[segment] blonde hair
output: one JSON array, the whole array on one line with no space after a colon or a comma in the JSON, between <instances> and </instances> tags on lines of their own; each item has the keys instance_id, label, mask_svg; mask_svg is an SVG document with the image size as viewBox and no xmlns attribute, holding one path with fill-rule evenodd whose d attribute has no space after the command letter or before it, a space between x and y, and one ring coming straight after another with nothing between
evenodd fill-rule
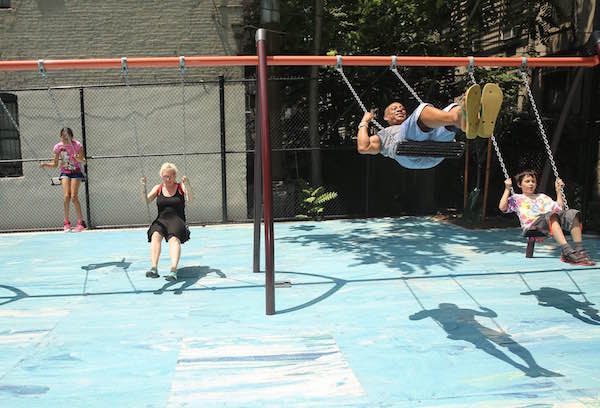
<instances>
[{"instance_id":1,"label":"blonde hair","mask_svg":"<svg viewBox=\"0 0 600 408\"><path fill-rule=\"evenodd\" d=\"M164 171L168 170L172 170L175 174L176 175L178 170L176 166L174 164L167 162L166 162L162 164L159 174L160 177L162 177Z\"/></svg>"}]
</instances>

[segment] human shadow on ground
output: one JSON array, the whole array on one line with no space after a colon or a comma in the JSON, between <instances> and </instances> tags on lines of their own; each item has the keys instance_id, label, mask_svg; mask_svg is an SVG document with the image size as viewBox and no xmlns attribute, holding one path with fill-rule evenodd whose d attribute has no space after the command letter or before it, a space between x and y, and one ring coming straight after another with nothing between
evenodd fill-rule
<instances>
[{"instance_id":1,"label":"human shadow on ground","mask_svg":"<svg viewBox=\"0 0 600 408\"><path fill-rule=\"evenodd\" d=\"M585 292L578 291L572 292L550 287L542 287L539 289L521 293L521 295L534 295L538 301L539 306L556 308L565 312L577 319L585 323L593 325L600 325L600 320L599 311L591 306L595 304L590 302L586 298L584 303L575 299L570 295L585 295ZM579 312L580 311L589 317L582 316Z\"/></svg>"},{"instance_id":2,"label":"human shadow on ground","mask_svg":"<svg viewBox=\"0 0 600 408\"><path fill-rule=\"evenodd\" d=\"M478 322L475 318L477 316L491 318L498 317L494 311L485 307L481 307L482 311L459 308L456 304L448 303L440 303L439 308L420 311L409 316L409 320L420 320L429 317L436 321L440 327L446 331L448 339L466 341L471 343L477 348L505 362L522 371L529 377L561 377L562 375L539 366L529 351L517 342L507 333L491 329ZM496 345L507 349L521 359L525 364L519 363L497 348Z\"/></svg>"},{"instance_id":3,"label":"human shadow on ground","mask_svg":"<svg viewBox=\"0 0 600 408\"><path fill-rule=\"evenodd\" d=\"M155 294L160 295L173 286L180 284L182 285L172 291L177 295L181 295L183 291L197 283L199 279L206 277L209 273L213 273L222 278L226 278L226 275L220 270L211 268L207 266L191 266L178 269L177 273L178 279L175 281L168 281L159 289L153 292Z\"/></svg>"}]
</instances>

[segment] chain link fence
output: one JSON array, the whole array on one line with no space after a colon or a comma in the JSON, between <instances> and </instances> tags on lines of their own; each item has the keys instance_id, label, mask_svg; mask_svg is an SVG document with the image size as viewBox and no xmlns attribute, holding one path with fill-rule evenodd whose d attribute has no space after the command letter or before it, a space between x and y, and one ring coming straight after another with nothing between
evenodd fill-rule
<instances>
[{"instance_id":1,"label":"chain link fence","mask_svg":"<svg viewBox=\"0 0 600 408\"><path fill-rule=\"evenodd\" d=\"M51 186L50 178L58 175L58 169L40 169L39 160L51 160L53 146L60 141L59 132L64 125L72 128L76 139L84 143L87 159L87 182L81 186L79 196L85 220L93 228L147 225L156 215L156 205L151 203L148 212L142 197L140 179L147 176L149 189L160 182L159 168L166 161L177 164L179 177L187 174L197 199L187 206L188 223L197 224L250 221L254 213L254 153L257 130L256 84L254 79L227 80L222 77L201 81L138 83L134 72L130 72L127 83L104 85L26 89L2 91L0 95L20 128L18 133L5 112L0 110L0 204L4 215L0 219L0 231L58 229L63 222L63 194L60 186ZM319 110L316 123L311 122L310 78L303 75L273 78L269 82L269 108L271 132L274 218L279 220L303 217L356 217L413 214L430 214L450 208L461 209L463 204L464 160L446 160L433 169L414 171L402 168L395 161L377 156L361 156L356 151L356 129L363 113L335 72L326 71L319 76ZM523 168L533 168L541 174L546 162L546 153L537 133L534 118L525 111L515 123L501 125L507 130L495 135L510 175ZM346 73L368 109L378 107L380 119L387 103L394 100L404 101L411 111L417 103L392 74L382 72L368 77L358 70ZM412 72L406 77L423 99L442 107L460 93L461 84L444 72L438 72L438 87L431 78ZM470 185L483 173L487 141L477 140L470 150ZM491 166L489 208L495 208L503 186L503 176L495 156ZM577 150L559 156L557 166L562 170L575 162ZM542 117L550 135L556 118ZM576 182L572 171L562 176L568 185ZM310 198L333 192L321 203ZM71 205L72 222L76 215Z\"/></svg>"}]
</instances>

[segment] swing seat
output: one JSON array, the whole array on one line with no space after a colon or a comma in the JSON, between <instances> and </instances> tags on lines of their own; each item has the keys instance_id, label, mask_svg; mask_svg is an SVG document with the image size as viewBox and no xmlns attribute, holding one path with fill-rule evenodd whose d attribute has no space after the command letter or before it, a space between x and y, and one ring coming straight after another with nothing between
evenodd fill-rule
<instances>
[{"instance_id":1,"label":"swing seat","mask_svg":"<svg viewBox=\"0 0 600 408\"><path fill-rule=\"evenodd\" d=\"M533 258L534 249L536 241L541 242L548 235L538 230L528 230L522 235L527 238L526 258Z\"/></svg>"},{"instance_id":2,"label":"swing seat","mask_svg":"<svg viewBox=\"0 0 600 408\"><path fill-rule=\"evenodd\" d=\"M438 157L452 159L459 159L464 155L465 147L464 142L447 142L425 141L402 141L396 147L396 154L402 156L413 156Z\"/></svg>"},{"instance_id":3,"label":"swing seat","mask_svg":"<svg viewBox=\"0 0 600 408\"><path fill-rule=\"evenodd\" d=\"M51 186L62 186L60 178L58 176L56 177L51 177ZM82 179L80 179L82 183L85 183L87 179L85 177Z\"/></svg>"}]
</instances>

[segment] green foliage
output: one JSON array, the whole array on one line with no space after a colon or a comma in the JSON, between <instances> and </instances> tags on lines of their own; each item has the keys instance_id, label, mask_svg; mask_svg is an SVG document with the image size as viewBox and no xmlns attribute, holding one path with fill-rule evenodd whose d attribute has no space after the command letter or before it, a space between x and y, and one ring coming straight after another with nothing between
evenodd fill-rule
<instances>
[{"instance_id":1,"label":"green foliage","mask_svg":"<svg viewBox=\"0 0 600 408\"><path fill-rule=\"evenodd\" d=\"M306 181L300 181L301 186L302 200L300 204L302 211L303 212L296 217L304 218L322 219L324 210L326 204L337 198L338 194L339 193L327 191L324 186L312 187Z\"/></svg>"}]
</instances>

